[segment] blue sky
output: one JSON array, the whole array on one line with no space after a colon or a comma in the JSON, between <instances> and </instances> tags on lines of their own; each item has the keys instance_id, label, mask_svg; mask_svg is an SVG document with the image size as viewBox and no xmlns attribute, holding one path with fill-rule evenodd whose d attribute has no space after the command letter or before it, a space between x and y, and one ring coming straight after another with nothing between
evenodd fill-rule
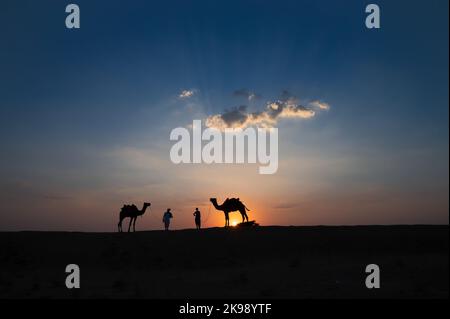
<instances>
[{"instance_id":1,"label":"blue sky","mask_svg":"<svg viewBox=\"0 0 450 319\"><path fill-rule=\"evenodd\" d=\"M189 227L191 205L209 209L207 189L221 199L235 194L259 208L259 219L267 223L284 224L443 223L448 223L448 1L375 1L381 8L381 30L368 30L364 26L366 1L332 1L166 1L159 3L147 1L76 1L81 10L81 30L67 30L64 24L66 3L58 1L5 1L0 12L0 140L2 148L0 163L2 206L15 213L2 218L0 229L66 229L109 230L115 223L117 207L126 202L153 201L157 216L168 206L179 212L177 227ZM302 101L320 100L329 104L331 109L308 119L279 121L280 141L280 169L276 176L260 177L254 167L173 167L168 158L170 129L189 124L194 119L221 113L244 104L251 110L261 109L269 101L277 100L285 89ZM257 101L249 101L232 93L244 88L261 96ZM160 228L157 218L144 221L146 228ZM178 99L181 90L195 90L190 99ZM222 182L205 178L215 174L227 177ZM186 193L186 184L195 185L191 193Z\"/></svg>"}]
</instances>

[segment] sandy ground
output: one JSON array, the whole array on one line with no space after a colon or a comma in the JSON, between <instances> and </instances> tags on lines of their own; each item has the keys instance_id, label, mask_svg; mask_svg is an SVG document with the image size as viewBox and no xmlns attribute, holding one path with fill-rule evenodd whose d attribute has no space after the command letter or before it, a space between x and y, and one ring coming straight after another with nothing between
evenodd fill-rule
<instances>
[{"instance_id":1,"label":"sandy ground","mask_svg":"<svg viewBox=\"0 0 450 319\"><path fill-rule=\"evenodd\" d=\"M229 229L215 228L202 230L156 231L129 233L9 232L0 233L0 298L355 298L448 298L448 249L449 237L448 226L363 226L359 227L257 227L245 229ZM81 288L69 290L65 285L65 266L72 263L78 264L81 270ZM381 288L369 290L365 285L365 266L372 263L379 265L381 272Z\"/></svg>"}]
</instances>

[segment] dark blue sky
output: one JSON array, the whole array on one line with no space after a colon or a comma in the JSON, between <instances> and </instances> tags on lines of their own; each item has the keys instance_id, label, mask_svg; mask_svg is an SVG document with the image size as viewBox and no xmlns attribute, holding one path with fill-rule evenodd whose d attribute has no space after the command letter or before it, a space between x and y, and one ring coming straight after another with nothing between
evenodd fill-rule
<instances>
[{"instance_id":1,"label":"dark blue sky","mask_svg":"<svg viewBox=\"0 0 450 319\"><path fill-rule=\"evenodd\" d=\"M244 104L258 110L268 101L276 100L285 89L302 101L321 100L331 105L330 110L309 120L280 122L280 161L286 160L276 181L267 181L277 187L251 191L254 199L281 192L295 208L289 214L290 223L335 223L448 222L448 1L372 1L381 7L381 30L369 30L364 27L366 1L185 1L75 1L81 8L81 30L66 30L65 23L65 1L2 1L0 14L0 127L2 154L0 171L3 194L1 198L18 216L2 227L35 228L33 213L15 202L24 196L36 201L36 211L57 211L60 205L85 205L97 197L113 201L116 206L125 199L143 201L142 195L135 190L158 184L162 190L181 188L178 181L160 172L171 167L167 162L171 128L190 124L194 118L204 117ZM351 199L368 196L379 206L362 208L361 214L336 211L327 215L333 200L346 208ZM255 102L242 101L232 93L243 88L259 94L261 99ZM332 192L330 207L315 207L313 202ZM182 89L194 90L195 94L189 102L177 98ZM143 162L136 165L122 159L124 153L132 157L143 156ZM299 208L316 212L309 218L296 216ZM52 226L65 228L72 224L58 217ZM144 166L148 154L162 166ZM170 201L171 191L161 191L161 196ZM379 218L373 217L374 211L388 212ZM221 185L216 191L234 189ZM296 199L309 197L308 204ZM302 168L294 169L296 160ZM285 223L275 217L272 222ZM56 219L50 212L48 220Z\"/></svg>"}]
</instances>

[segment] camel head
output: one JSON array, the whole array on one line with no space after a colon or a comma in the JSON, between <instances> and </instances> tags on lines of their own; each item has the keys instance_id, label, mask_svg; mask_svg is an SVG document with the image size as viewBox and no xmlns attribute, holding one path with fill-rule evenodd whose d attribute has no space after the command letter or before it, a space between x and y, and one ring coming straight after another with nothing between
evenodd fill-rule
<instances>
[{"instance_id":1,"label":"camel head","mask_svg":"<svg viewBox=\"0 0 450 319\"><path fill-rule=\"evenodd\" d=\"M214 207L218 210L222 210L222 206L220 205L218 205L217 200L216 198L210 198L210 200Z\"/></svg>"},{"instance_id":2,"label":"camel head","mask_svg":"<svg viewBox=\"0 0 450 319\"><path fill-rule=\"evenodd\" d=\"M138 214L142 216L145 212L148 207L150 207L151 203L145 202L144 201L143 207Z\"/></svg>"},{"instance_id":3,"label":"camel head","mask_svg":"<svg viewBox=\"0 0 450 319\"><path fill-rule=\"evenodd\" d=\"M217 202L217 198L210 198L210 202L212 203L215 208L218 208L219 206Z\"/></svg>"}]
</instances>

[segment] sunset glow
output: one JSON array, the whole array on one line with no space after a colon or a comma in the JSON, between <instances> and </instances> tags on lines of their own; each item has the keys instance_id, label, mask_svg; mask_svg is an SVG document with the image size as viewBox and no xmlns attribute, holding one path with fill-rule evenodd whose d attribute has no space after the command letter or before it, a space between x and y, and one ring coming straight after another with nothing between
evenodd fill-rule
<instances>
[{"instance_id":1,"label":"sunset glow","mask_svg":"<svg viewBox=\"0 0 450 319\"><path fill-rule=\"evenodd\" d=\"M318 303L335 300L448 299L449 205L449 0L344 1L328 0L245 0L95 1L13 0L0 4L0 300L143 300L144 316L189 318L286 318L306 316L304 305L311 304L313 316L321 310ZM376 308L386 312L375 304L360 312L344 307L346 315L353 311L360 317ZM341 309L327 306L335 318ZM435 302L428 312L438 313ZM123 308L117 301L110 308ZM124 308L130 314L140 310ZM10 303L16 314L17 303ZM46 315L52 311L34 311Z\"/></svg>"},{"instance_id":2,"label":"sunset glow","mask_svg":"<svg viewBox=\"0 0 450 319\"><path fill-rule=\"evenodd\" d=\"M87 22L78 30L62 30L52 25L61 19L61 29L64 21L50 1L40 4L39 14L24 17L19 28L7 28L3 36L4 58L0 60L0 127L2 144L0 198L3 214L0 230L44 230L111 231L116 230L119 211L124 204L153 204L138 221L139 230L162 229L162 214L170 207L174 216L170 227L174 229L194 228L193 209L200 208L203 227L220 227L225 225L224 213L211 207L210 198L215 197L220 205L226 198L240 198L250 210L247 216L263 225L443 224L447 224L449 204L448 99L448 30L439 26L444 10L434 10L408 27L411 37L405 36L404 7L395 1L385 1L383 21L390 30L366 30L362 22L363 7L356 5L352 10L330 1L327 5L314 1L291 1L285 6L262 2L257 5L239 1L208 4L179 1L175 8L163 2L151 5L144 1L108 7L108 15L97 14L105 8L94 0L82 4ZM171 161L171 131L183 127L191 134L194 120L200 121L203 128L268 128L278 132L277 165L272 174L258 174L263 166L258 149L248 148L258 155L256 163L249 161L247 151L244 163L229 162L209 164L202 160L178 164ZM22 16L20 5L12 6L2 13L3 21L10 23ZM36 25L41 25L39 42L32 31ZM238 224L241 220L240 213L234 212L229 215ZM120 23L107 17L121 17ZM86 23L95 20L96 28Z\"/></svg>"}]
</instances>

